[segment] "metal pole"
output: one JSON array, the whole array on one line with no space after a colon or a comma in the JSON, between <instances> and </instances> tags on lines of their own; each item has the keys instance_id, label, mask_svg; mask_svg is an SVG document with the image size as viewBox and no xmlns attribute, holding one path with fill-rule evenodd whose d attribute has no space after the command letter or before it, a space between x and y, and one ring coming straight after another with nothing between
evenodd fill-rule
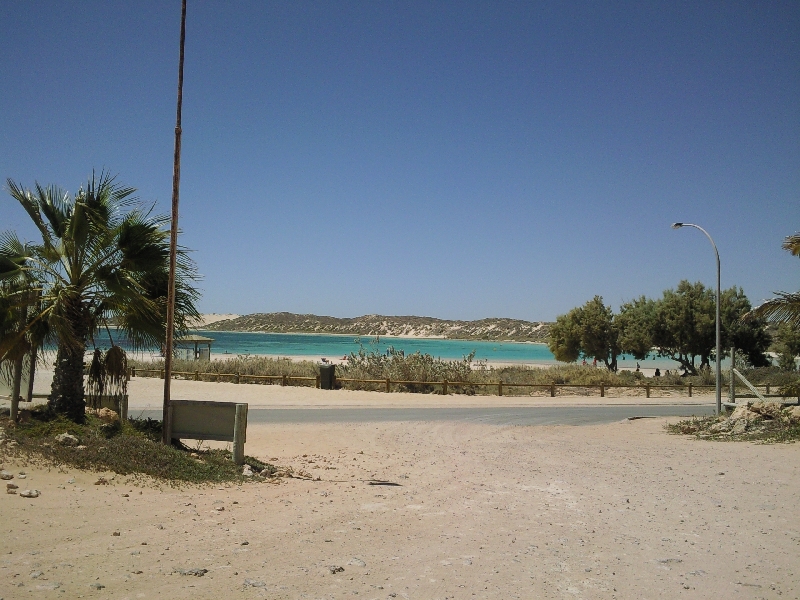
<instances>
[{"instance_id":1,"label":"metal pole","mask_svg":"<svg viewBox=\"0 0 800 600\"><path fill-rule=\"evenodd\" d=\"M721 296L720 273L720 260L718 251L713 239L707 231L698 225L689 223L673 223L672 226L675 230L682 227L693 227L703 232L711 243L715 253L716 259L716 272L717 276L716 281L716 410L717 414L721 414L721 319L720 306Z\"/></svg>"},{"instance_id":2,"label":"metal pole","mask_svg":"<svg viewBox=\"0 0 800 600\"><path fill-rule=\"evenodd\" d=\"M186 0L182 0L181 28L180 41L176 123L175 132L173 178L173 188L171 214L170 249L168 293L166 323L164 382L164 394L162 418L162 443L171 444L170 392L173 352L175 297L176 264L179 204L180 171L181 137L182 132L181 121L185 36Z\"/></svg>"}]
</instances>

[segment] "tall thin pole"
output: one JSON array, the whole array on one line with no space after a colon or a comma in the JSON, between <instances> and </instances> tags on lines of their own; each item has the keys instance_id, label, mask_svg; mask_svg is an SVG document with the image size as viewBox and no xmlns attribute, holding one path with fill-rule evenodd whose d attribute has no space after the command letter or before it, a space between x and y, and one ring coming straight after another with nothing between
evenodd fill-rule
<instances>
[{"instance_id":1,"label":"tall thin pole","mask_svg":"<svg viewBox=\"0 0 800 600\"><path fill-rule=\"evenodd\" d=\"M165 348L164 393L162 423L162 443L171 444L170 393L173 351L175 298L176 264L179 206L181 139L182 130L181 123L185 36L186 0L182 0L182 6L179 65L174 153L173 184L171 215L170 249L169 273Z\"/></svg>"},{"instance_id":2,"label":"tall thin pole","mask_svg":"<svg viewBox=\"0 0 800 600\"><path fill-rule=\"evenodd\" d=\"M720 305L721 299L720 262L719 253L713 239L707 231L698 225L687 223L675 223L671 226L676 229L682 227L692 227L697 229L704 233L711 243L715 253L716 259L716 358L716 410L717 414L721 414L721 316Z\"/></svg>"}]
</instances>

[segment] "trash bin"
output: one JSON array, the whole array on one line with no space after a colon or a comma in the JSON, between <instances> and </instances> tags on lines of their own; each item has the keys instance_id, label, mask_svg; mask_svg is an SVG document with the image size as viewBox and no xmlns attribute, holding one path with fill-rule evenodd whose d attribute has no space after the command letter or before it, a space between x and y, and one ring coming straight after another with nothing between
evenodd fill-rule
<instances>
[{"instance_id":1,"label":"trash bin","mask_svg":"<svg viewBox=\"0 0 800 600\"><path fill-rule=\"evenodd\" d=\"M334 388L335 374L335 365L331 364L323 364L319 365L320 373L320 389L332 390Z\"/></svg>"}]
</instances>

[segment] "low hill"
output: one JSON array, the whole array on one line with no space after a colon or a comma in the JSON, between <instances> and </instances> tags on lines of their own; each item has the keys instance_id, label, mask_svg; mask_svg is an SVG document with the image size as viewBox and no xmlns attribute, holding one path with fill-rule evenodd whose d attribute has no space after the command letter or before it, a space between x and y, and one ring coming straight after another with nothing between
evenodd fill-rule
<instances>
[{"instance_id":1,"label":"low hill","mask_svg":"<svg viewBox=\"0 0 800 600\"><path fill-rule=\"evenodd\" d=\"M531 322L513 319L491 318L474 321L455 321L438 319L430 317L369 315L353 318L342 318L282 312L278 313L258 313L217 321L202 328L208 331L230 331L253 332L342 334L364 336L390 336L431 337L449 339L546 342L549 334L550 324L545 322Z\"/></svg>"}]
</instances>

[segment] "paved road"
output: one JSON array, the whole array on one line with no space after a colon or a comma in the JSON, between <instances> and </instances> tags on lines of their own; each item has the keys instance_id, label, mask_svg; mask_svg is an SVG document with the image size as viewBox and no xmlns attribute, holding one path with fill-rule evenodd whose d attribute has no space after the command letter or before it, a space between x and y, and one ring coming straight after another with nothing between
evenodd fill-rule
<instances>
[{"instance_id":1,"label":"paved road","mask_svg":"<svg viewBox=\"0 0 800 600\"><path fill-rule=\"evenodd\" d=\"M713 414L714 406L710 405L633 405L565 407L537 407L525 408L513 407L403 408L279 409L250 409L248 419L249 424L270 423L313 423L417 421L458 421L499 425L589 425L615 422L632 417L649 417L707 415ZM140 416L161 419L161 411L132 411L129 416L136 417Z\"/></svg>"}]
</instances>

